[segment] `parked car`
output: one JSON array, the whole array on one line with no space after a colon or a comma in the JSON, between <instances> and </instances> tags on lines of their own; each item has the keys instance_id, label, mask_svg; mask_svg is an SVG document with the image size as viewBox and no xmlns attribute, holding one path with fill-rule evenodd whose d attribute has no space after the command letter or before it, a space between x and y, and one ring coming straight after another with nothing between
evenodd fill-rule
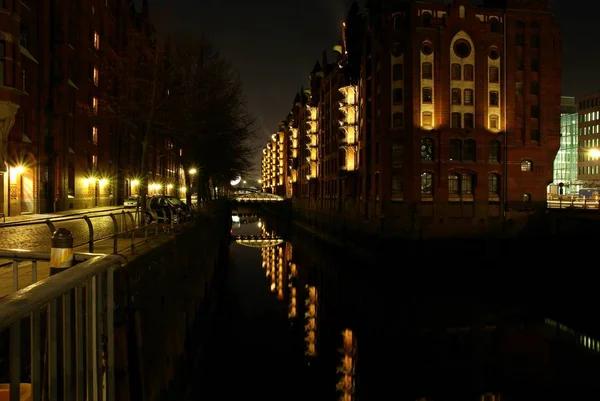
<instances>
[{"instance_id":1,"label":"parked car","mask_svg":"<svg viewBox=\"0 0 600 401\"><path fill-rule=\"evenodd\" d=\"M136 196L131 196L126 198L123 205L126 208L134 208L139 206L140 200L139 196L135 195Z\"/></svg>"},{"instance_id":2,"label":"parked car","mask_svg":"<svg viewBox=\"0 0 600 401\"><path fill-rule=\"evenodd\" d=\"M147 198L147 205L146 222L148 223L153 222L155 218L160 222L171 223L171 215L173 218L173 223L178 224L182 222L191 219L191 208L178 198L173 196L166 196L160 195Z\"/></svg>"}]
</instances>

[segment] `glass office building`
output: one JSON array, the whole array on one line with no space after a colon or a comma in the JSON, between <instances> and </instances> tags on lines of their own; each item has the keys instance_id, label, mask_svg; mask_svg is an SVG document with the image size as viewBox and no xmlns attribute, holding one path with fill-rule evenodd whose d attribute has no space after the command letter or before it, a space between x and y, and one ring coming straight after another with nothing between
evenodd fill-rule
<instances>
[{"instance_id":1,"label":"glass office building","mask_svg":"<svg viewBox=\"0 0 600 401\"><path fill-rule=\"evenodd\" d=\"M561 193L559 184L563 183L563 189L562 194L578 193L579 185L577 185L578 173L578 115L576 102L574 97L563 96L561 99L561 137L559 150L554 161L553 183L550 187L550 192L556 194Z\"/></svg>"}]
</instances>

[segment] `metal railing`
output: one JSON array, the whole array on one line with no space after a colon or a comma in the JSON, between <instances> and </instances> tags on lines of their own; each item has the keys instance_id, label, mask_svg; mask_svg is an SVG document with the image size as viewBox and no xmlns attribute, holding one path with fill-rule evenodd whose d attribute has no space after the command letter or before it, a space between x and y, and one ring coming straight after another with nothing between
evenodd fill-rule
<instances>
[{"instance_id":1,"label":"metal railing","mask_svg":"<svg viewBox=\"0 0 600 401\"><path fill-rule=\"evenodd\" d=\"M20 262L31 262L33 284L19 291L19 274L13 275L13 293L0 299L0 329L2 333L0 346L9 348L0 354L9 355L8 379L9 383L9 400L14 401L20 400L22 393L30 396L33 401L52 400L103 400L111 401L115 399L114 354L114 270L121 265L122 257L117 255L75 254L76 266L37 282L36 266L38 261L48 261L51 253L23 251L0 251L0 258L13 260L13 270L18 271ZM29 354L29 363L23 361ZM8 330L9 340L5 335ZM22 381L25 376L28 380Z\"/></svg>"},{"instance_id":2,"label":"metal railing","mask_svg":"<svg viewBox=\"0 0 600 401\"><path fill-rule=\"evenodd\" d=\"M50 237L55 230L58 224L78 221L82 221L86 223L88 231L88 235L87 240L74 244L75 249L86 246L89 253L95 253L95 244L105 241L112 240L112 249L111 253L115 254L120 253L126 250L133 252L136 247L147 242L150 236L158 236L161 229L165 231L174 230L176 225L180 223L176 219L172 209L169 209L170 219L163 217L157 215L156 211L148 210L147 213L152 217L152 221L142 225L144 217L140 210L132 211L121 210L121 213L111 213L75 214L63 217L31 220L15 222L11 222L0 225L0 231L5 228L46 225L50 231ZM110 218L112 222L112 232L109 234L95 237L95 233L93 221L101 218ZM126 246L119 247L119 239L124 239L129 237L130 241ZM142 238L136 242L136 238Z\"/></svg>"},{"instance_id":3,"label":"metal railing","mask_svg":"<svg viewBox=\"0 0 600 401\"><path fill-rule=\"evenodd\" d=\"M600 199L590 199L583 197L564 197L556 199L547 199L547 207L553 209L575 209L596 210L600 210Z\"/></svg>"}]
</instances>

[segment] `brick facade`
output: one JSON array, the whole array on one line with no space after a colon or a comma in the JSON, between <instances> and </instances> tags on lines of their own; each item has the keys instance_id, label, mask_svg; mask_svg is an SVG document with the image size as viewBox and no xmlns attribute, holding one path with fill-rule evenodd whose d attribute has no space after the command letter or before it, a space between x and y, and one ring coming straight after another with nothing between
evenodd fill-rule
<instances>
[{"instance_id":1,"label":"brick facade","mask_svg":"<svg viewBox=\"0 0 600 401\"><path fill-rule=\"evenodd\" d=\"M137 191L135 181L143 178L139 176L143 127L125 121L119 116L111 116L111 96L126 96L130 92L116 84L117 79L105 63L107 53L121 58L129 52L128 35L135 31L150 46L154 46L154 28L149 20L147 0L143 2L142 10L136 10L128 0L85 0L81 1L53 0L28 0L0 2L0 56L2 71L0 79L0 213L11 215L121 204L125 197ZM149 144L149 183L161 183L161 192L176 194L180 172L178 161L179 151L170 140L161 137Z\"/></svg>"},{"instance_id":2,"label":"brick facade","mask_svg":"<svg viewBox=\"0 0 600 401\"><path fill-rule=\"evenodd\" d=\"M508 219L519 219L545 206L547 186L552 180L552 164L559 146L560 132L561 41L547 2L485 2L486 6L472 7L468 1L456 0L450 4L407 1L394 4L371 2L367 18L352 10L342 29L342 40L334 48L335 60L322 59L318 66L318 84L309 101L318 101L320 116L318 176L311 197L303 190L295 200L300 209L361 222L380 230L385 223L386 228L434 235L485 229L500 225L505 214ZM347 142L344 92L349 85L358 89L358 145L351 147ZM301 108L293 107L290 126L303 125ZM305 187L306 174L299 174L297 186ZM349 156L356 157L355 167L347 165ZM299 149L307 147L300 142Z\"/></svg>"}]
</instances>

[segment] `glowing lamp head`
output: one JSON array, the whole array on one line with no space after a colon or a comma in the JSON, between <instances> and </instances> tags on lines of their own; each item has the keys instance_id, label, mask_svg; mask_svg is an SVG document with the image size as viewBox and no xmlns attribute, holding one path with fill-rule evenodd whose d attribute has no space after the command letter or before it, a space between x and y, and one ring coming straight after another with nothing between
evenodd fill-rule
<instances>
[{"instance_id":1,"label":"glowing lamp head","mask_svg":"<svg viewBox=\"0 0 600 401\"><path fill-rule=\"evenodd\" d=\"M589 156L593 158L599 158L600 156L600 149L594 148L590 149L588 151Z\"/></svg>"}]
</instances>

